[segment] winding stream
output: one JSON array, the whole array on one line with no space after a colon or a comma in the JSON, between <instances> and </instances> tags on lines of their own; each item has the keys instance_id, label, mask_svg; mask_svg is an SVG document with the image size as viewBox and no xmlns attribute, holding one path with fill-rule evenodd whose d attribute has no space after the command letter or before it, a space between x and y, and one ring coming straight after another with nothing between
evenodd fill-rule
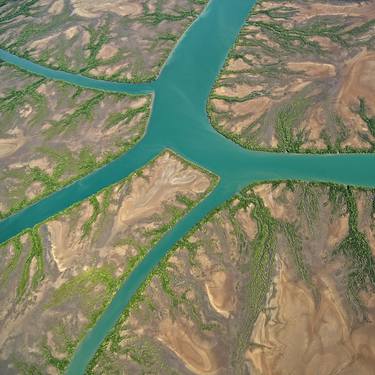
<instances>
[{"instance_id":1,"label":"winding stream","mask_svg":"<svg viewBox=\"0 0 375 375\"><path fill-rule=\"evenodd\" d=\"M375 154L302 155L279 153L253 152L244 149L217 133L209 123L206 112L206 104L210 91L230 49L234 42L255 0L211 0L205 10L185 34L169 58L157 80L148 84L127 84L102 81L46 68L17 57L0 49L0 59L37 74L53 79L61 80L88 88L117 92L125 92L133 94L154 93L153 109L145 136L134 148L124 155L84 178L66 187L33 205L0 222L0 243L86 198L107 186L117 182L143 166L162 151L169 148L187 159L220 176L220 182L213 192L180 221L148 254L127 279L93 329L89 331L77 350L67 371L68 375L84 374L85 369L106 336L116 323L137 289L173 245L207 214L250 183L286 179L297 179L307 181L326 181L371 187L375 187Z\"/></svg>"}]
</instances>

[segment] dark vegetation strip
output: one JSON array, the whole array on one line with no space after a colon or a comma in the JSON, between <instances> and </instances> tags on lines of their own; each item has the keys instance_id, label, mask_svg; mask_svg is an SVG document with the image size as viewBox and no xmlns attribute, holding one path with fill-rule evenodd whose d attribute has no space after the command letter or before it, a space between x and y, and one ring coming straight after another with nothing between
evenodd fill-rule
<instances>
[{"instance_id":1,"label":"dark vegetation strip","mask_svg":"<svg viewBox=\"0 0 375 375\"><path fill-rule=\"evenodd\" d=\"M331 199L337 202L339 194L345 202L347 207L347 211L349 215L349 231L348 235L338 246L333 252L333 256L343 255L350 261L350 271L348 275L347 286L347 294L349 299L357 309L359 313L363 311L361 302L359 296L359 292L370 287L375 291L375 261L366 236L358 229L358 210L354 194L353 189L348 187L335 186L331 188Z\"/></svg>"}]
</instances>

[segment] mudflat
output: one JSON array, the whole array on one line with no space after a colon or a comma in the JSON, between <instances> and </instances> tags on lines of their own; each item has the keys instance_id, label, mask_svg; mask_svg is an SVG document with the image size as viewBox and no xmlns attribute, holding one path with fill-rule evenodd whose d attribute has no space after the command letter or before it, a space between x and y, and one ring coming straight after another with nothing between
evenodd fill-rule
<instances>
[{"instance_id":1,"label":"mudflat","mask_svg":"<svg viewBox=\"0 0 375 375\"><path fill-rule=\"evenodd\" d=\"M341 1L289 1L277 2L265 0L257 3L248 18L235 45L232 50L212 92L208 110L215 128L243 146L253 149L268 149L293 152L319 152L374 151L375 133L374 119L375 81L373 72L375 65L373 26L375 12L373 2Z\"/></svg>"},{"instance_id":2,"label":"mudflat","mask_svg":"<svg viewBox=\"0 0 375 375\"><path fill-rule=\"evenodd\" d=\"M120 81L129 81L134 82L147 81L156 77L161 67L182 34L200 13L208 1L184 0L165 0L157 1L135 0L111 0L94 2L90 0L63 0L31 1L23 0L16 3L2 2L0 6L0 47L48 66L62 70L75 72L90 76Z\"/></svg>"},{"instance_id":3,"label":"mudflat","mask_svg":"<svg viewBox=\"0 0 375 375\"><path fill-rule=\"evenodd\" d=\"M0 340L2 350L0 356L0 373L7 374L32 373L37 371L54 374L65 369L78 343L92 326L113 297L122 282L161 236L211 189L215 181L212 176L188 164L170 152L165 152L135 175L108 188L40 225L14 238L2 246L2 262L0 268L1 321Z\"/></svg>"}]
</instances>

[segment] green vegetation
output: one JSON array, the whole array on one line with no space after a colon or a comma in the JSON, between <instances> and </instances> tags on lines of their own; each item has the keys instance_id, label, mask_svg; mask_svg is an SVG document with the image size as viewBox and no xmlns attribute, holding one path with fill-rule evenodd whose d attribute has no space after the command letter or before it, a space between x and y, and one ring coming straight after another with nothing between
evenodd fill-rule
<instances>
[{"instance_id":1,"label":"green vegetation","mask_svg":"<svg viewBox=\"0 0 375 375\"><path fill-rule=\"evenodd\" d=\"M290 18L294 15L296 14L296 9L292 7L284 6L277 6L277 7L265 9L255 10L251 11L253 15L264 14L268 16L269 18L280 19L286 19Z\"/></svg>"},{"instance_id":2,"label":"green vegetation","mask_svg":"<svg viewBox=\"0 0 375 375\"><path fill-rule=\"evenodd\" d=\"M362 119L366 124L371 134L375 137L375 117L369 117L367 114L365 99L364 98L360 98L359 101L360 102L359 109L359 114Z\"/></svg>"},{"instance_id":3,"label":"green vegetation","mask_svg":"<svg viewBox=\"0 0 375 375\"><path fill-rule=\"evenodd\" d=\"M53 125L44 132L46 141L43 146L35 148L36 154L42 158L46 156L53 166L53 173L48 173L39 167L4 170L1 174L2 179L12 181L11 186L8 192L7 210L0 213L0 220L31 204L45 196L78 179L108 163L130 149L143 135L148 120L150 108L150 100L139 108L131 108L120 114L110 114L107 120L107 126L112 126L119 121L124 121L124 124L131 126L132 140L119 140L115 142L116 151L108 151L99 157L88 147L81 149L78 154L72 152L63 145L58 149L48 146L48 141L67 131L71 131L83 121L92 120L99 105L107 96L117 101L128 96L121 94L105 94L101 92L92 91L92 95L77 106L72 113L67 114L60 121L47 121ZM39 126L49 118L47 98L38 92L38 88L44 83L49 82L44 79L39 79L26 72L26 78L35 78L34 82L28 83L24 88L11 91L4 97L0 99L0 110L3 115L4 124L13 124L15 118L18 119L20 108L26 104L31 104L33 116L31 120L31 125L37 124ZM67 97L72 100L70 92L74 86L59 82L57 88L61 91L61 95L68 94ZM36 186L36 193L33 198L27 198L25 192L35 182L41 183L41 189ZM138 114L141 118L131 122ZM76 90L75 94L80 94L80 90ZM14 72L24 72L18 69Z\"/></svg>"},{"instance_id":4,"label":"green vegetation","mask_svg":"<svg viewBox=\"0 0 375 375\"><path fill-rule=\"evenodd\" d=\"M321 47L315 38L319 37L328 39L343 51L365 46L372 51L374 47L374 39L371 35L370 31L374 24L373 19L369 22L359 16L355 18L364 24L353 27L356 22L340 16L318 15L303 21L296 16L301 12L300 4L276 4L271 7L269 3L265 8L258 2L249 17L229 55L212 91L207 108L208 115L214 128L226 137L247 148L262 151L318 153L355 152L375 152L375 143L365 134L359 134L372 148L364 147L360 150L349 146L342 147L341 144L347 139L348 133L346 126L332 111L332 106L326 106L325 100L326 96L321 79L313 79L296 103L294 98L284 100L284 106L273 120L273 110L282 97L278 90L284 91L284 95L291 94L287 88L290 81L295 81L301 73L288 69L288 62L305 60L314 62L319 55L319 62L336 60L332 54L335 49L328 47ZM219 99L230 105L236 102L246 102L259 96L274 99L262 116L254 120L245 121L251 116L247 114L242 115L233 109L225 110L215 109L212 100ZM308 145L309 131L302 129L307 114L311 114L310 110L317 102L324 108L325 126L319 137L327 147ZM215 90L219 87L234 87L248 84L253 91L242 97L221 95L216 94ZM375 133L375 121L366 114L365 103L361 103L360 114L374 136ZM237 68L231 68L233 61L238 61L241 66ZM273 145L273 135L278 139L278 148ZM257 103L253 103L249 102L249 108ZM301 149L302 144L309 147ZM311 79L305 75L306 81Z\"/></svg>"},{"instance_id":5,"label":"green vegetation","mask_svg":"<svg viewBox=\"0 0 375 375\"><path fill-rule=\"evenodd\" d=\"M141 113L145 113L147 114L149 110L149 103L147 103L147 104L141 107L135 108L130 108L125 111L126 112L115 113L111 113L106 122L106 128L110 128L117 125L122 122L125 121L128 123L133 120L134 117Z\"/></svg>"},{"instance_id":6,"label":"green vegetation","mask_svg":"<svg viewBox=\"0 0 375 375\"><path fill-rule=\"evenodd\" d=\"M232 358L234 368L240 369L243 352L249 344L251 329L263 307L271 282L274 269L273 265L276 243L276 233L279 229L285 236L289 245L300 278L317 293L312 283L310 272L303 259L301 239L294 225L276 221L264 205L262 200L247 188L231 200L215 210L197 225L169 251L167 255L153 271L134 296L120 320L97 352L88 369L86 374L94 374L94 368L106 365L105 361L111 362L115 355L128 353L132 359L148 368L151 362L150 352L130 339L132 334L127 328L126 322L131 312L140 308L142 302L142 312L148 305L152 312L155 308L152 303L146 303L147 296L146 289L156 277L159 281L164 292L171 300L171 309L175 308L180 315L188 313L189 318L198 324L202 324L201 319L197 305L186 299L186 292L176 292L176 287L181 281L175 273L174 264L168 261L177 248L187 248L192 247L192 257L194 261L194 253L201 244L189 242L189 238L206 223L214 219L216 213L225 209L233 225L234 232L240 246L239 251L243 254L249 254L250 262L245 265L251 277L247 286L246 297L246 306L241 313L244 324L239 328L237 341ZM236 221L236 213L241 209L251 206L253 207L251 212L252 218L256 221L258 229L256 237L252 242L246 241L246 236ZM311 195L311 191L303 183L299 200L307 198L308 202L299 208L311 215L315 215L314 209L317 199ZM342 195L346 196L350 189L329 183L329 199L338 206L342 203ZM359 269L367 262L367 270L374 269L373 260L365 256L357 256L350 250L350 256L355 258L353 270ZM212 326L203 324L200 329L212 329ZM138 355L134 355L136 348L142 352ZM290 180L289 186L295 190L294 184ZM347 252L347 246L339 245L340 250L343 246ZM316 187L321 184L311 184ZM367 252L368 256L368 248L364 247ZM349 278L353 278L352 272ZM234 204L235 199L239 201Z\"/></svg>"},{"instance_id":7,"label":"green vegetation","mask_svg":"<svg viewBox=\"0 0 375 375\"><path fill-rule=\"evenodd\" d=\"M66 282L57 289L44 309L52 309L64 304L74 302L79 303L83 309L84 314L88 317L88 321L79 333L77 333L77 337L73 340L67 336L64 329L60 329L60 336L63 338L66 357L61 359L54 357L50 349L46 343L42 345L42 353L46 363L55 368L62 374L68 365L78 343L84 336L88 330L94 326L101 313L110 302L119 286L119 281L114 275L114 271L108 267L100 267L102 268L91 269L81 273Z\"/></svg>"},{"instance_id":8,"label":"green vegetation","mask_svg":"<svg viewBox=\"0 0 375 375\"><path fill-rule=\"evenodd\" d=\"M184 204L185 208L178 208L170 206L165 207L165 215L169 218L167 225L161 224L160 228L144 237L148 241L144 246L133 242L128 244L137 247L137 255L129 258L123 274L118 277L114 275L114 270L107 266L96 269L90 269L79 274L66 282L56 290L46 305L44 309L53 309L67 303L80 303L84 314L88 317L89 321L73 340L65 335L61 335L65 343L64 350L60 351L67 353L64 358L56 358L47 344L43 344L41 350L46 363L54 367L61 373L65 370L75 349L88 330L94 326L97 320L108 305L121 284L135 267L143 258L151 247L167 232L172 225L203 198L205 193L193 200L186 196L178 195L177 201ZM100 214L105 213L110 204L114 186L109 186L88 200L93 207L93 213L90 218L83 226L87 230L83 232L89 234L93 224L98 218ZM18 289L21 296L26 291L30 276L30 265L33 258L37 258L38 263L43 250L37 227L24 232L30 234L32 242L32 249L26 260L22 276L22 281ZM111 345L116 346L122 339L118 332L113 332ZM74 207L78 208L82 203L78 203L55 216L60 216L72 212ZM211 178L212 182L209 192L217 181L212 174L205 171ZM43 269L42 263L38 267L38 272ZM133 177L131 176L121 182L124 183ZM34 275L33 280L37 281L39 279ZM143 355L138 359L143 360ZM37 286L34 281L33 287ZM100 204L98 197L100 193ZM207 329L210 327L202 327Z\"/></svg>"},{"instance_id":9,"label":"green vegetation","mask_svg":"<svg viewBox=\"0 0 375 375\"><path fill-rule=\"evenodd\" d=\"M225 101L230 103L233 102L239 102L237 103L245 102L249 100L254 99L258 97L262 96L266 93L262 91L253 91L255 92L250 92L249 94L242 97L230 96L219 95L214 93L211 94L210 98L213 99L225 100Z\"/></svg>"},{"instance_id":10,"label":"green vegetation","mask_svg":"<svg viewBox=\"0 0 375 375\"><path fill-rule=\"evenodd\" d=\"M11 242L12 243L13 255L2 274L1 275L0 280L0 284L1 286L6 285L7 282L12 272L14 271L18 264L22 253L23 248L20 236L16 236Z\"/></svg>"},{"instance_id":11,"label":"green vegetation","mask_svg":"<svg viewBox=\"0 0 375 375\"><path fill-rule=\"evenodd\" d=\"M314 228L313 223L317 216L318 211L319 201L318 196L316 191L313 187L315 186L310 183L300 183L301 189L300 197L298 207L299 212L304 214L309 226L309 227L312 232Z\"/></svg>"},{"instance_id":12,"label":"green vegetation","mask_svg":"<svg viewBox=\"0 0 375 375\"><path fill-rule=\"evenodd\" d=\"M275 128L276 134L278 141L278 147L280 151L287 152L299 152L300 148L303 143L303 131L300 131L296 134L294 134L294 129L297 123L301 120L306 109L308 105L308 101L304 99L299 98L291 103L287 105L278 112L276 120Z\"/></svg>"},{"instance_id":13,"label":"green vegetation","mask_svg":"<svg viewBox=\"0 0 375 375\"><path fill-rule=\"evenodd\" d=\"M31 286L34 290L44 278L44 256L42 242L39 233L39 228L37 226L28 231L31 242L31 248L29 253L25 261L22 272L21 277L17 290L18 299L21 299L25 292L29 284L30 274L30 270L33 259L37 260L36 261L36 270L32 278L31 282Z\"/></svg>"},{"instance_id":14,"label":"green vegetation","mask_svg":"<svg viewBox=\"0 0 375 375\"><path fill-rule=\"evenodd\" d=\"M164 13L160 10L160 6L157 6L155 12L150 13L148 12L143 16L142 20L146 23L148 23L154 26L155 26L165 21L173 21L171 22L179 21L187 19L193 19L197 17L198 15L196 11L192 10L181 10L176 12L179 14Z\"/></svg>"},{"instance_id":15,"label":"green vegetation","mask_svg":"<svg viewBox=\"0 0 375 375\"><path fill-rule=\"evenodd\" d=\"M54 293L46 307L48 309L53 308L65 303L72 298L79 296L80 298L80 302L87 305L85 309L92 314L90 321L97 318L96 313L91 309L96 306L92 302L92 300L99 300L97 292L94 292L96 286L101 285L105 286L105 296L104 300L107 302L113 296L119 285L119 283L114 274L113 270L107 267L101 267L88 270L83 272L61 285Z\"/></svg>"},{"instance_id":16,"label":"green vegetation","mask_svg":"<svg viewBox=\"0 0 375 375\"><path fill-rule=\"evenodd\" d=\"M99 92L78 106L73 113L66 115L62 120L58 121L53 121L53 126L45 132L50 139L57 134L65 132L72 127L78 125L78 121L82 119L87 120L92 120L93 116L92 112L104 98L105 96L104 92Z\"/></svg>"},{"instance_id":17,"label":"green vegetation","mask_svg":"<svg viewBox=\"0 0 375 375\"><path fill-rule=\"evenodd\" d=\"M246 208L251 204L255 205L250 214L257 224L257 234L254 240L250 244L251 253L250 258L250 267L248 271L250 275L250 279L247 289L247 304L243 312L243 324L238 333L237 341L232 356L232 363L235 373L239 373L243 362L243 354L248 346L253 324L254 324L265 302L266 296L271 283L275 250L275 234L277 223L268 210L264 205L263 201L250 190L241 192L238 198L240 201L236 208Z\"/></svg>"},{"instance_id":18,"label":"green vegetation","mask_svg":"<svg viewBox=\"0 0 375 375\"><path fill-rule=\"evenodd\" d=\"M90 218L84 223L82 228L83 232L83 236L81 237L86 237L90 232L93 224L97 219L100 212L100 205L98 201L96 196L89 197L89 201L93 209L93 212Z\"/></svg>"},{"instance_id":19,"label":"green vegetation","mask_svg":"<svg viewBox=\"0 0 375 375\"><path fill-rule=\"evenodd\" d=\"M348 235L333 252L333 256L344 255L351 263L347 284L348 292L348 298L359 311L361 308L361 302L358 295L361 290L366 290L369 286L374 289L375 287L375 261L366 237L358 228L358 211L354 193L350 187L345 188L336 187L335 189L345 197L345 199L349 216L349 233Z\"/></svg>"},{"instance_id":20,"label":"green vegetation","mask_svg":"<svg viewBox=\"0 0 375 375\"><path fill-rule=\"evenodd\" d=\"M3 14L0 18L0 24L3 23L8 22L13 19L17 17L22 15L27 16L31 15L31 7L36 4L39 0L26 0L9 8L9 10L4 13ZM1 0L0 3L0 7L6 6L9 1L7 0Z\"/></svg>"},{"instance_id":21,"label":"green vegetation","mask_svg":"<svg viewBox=\"0 0 375 375\"><path fill-rule=\"evenodd\" d=\"M108 21L105 24L95 29L91 27L86 28L90 35L90 40L87 49L89 52L89 56L85 68L80 71L82 72L88 71L95 68L99 65L99 60L98 62L97 56L100 50L109 40L109 35L110 31Z\"/></svg>"},{"instance_id":22,"label":"green vegetation","mask_svg":"<svg viewBox=\"0 0 375 375\"><path fill-rule=\"evenodd\" d=\"M20 375L44 375L43 373L37 365L33 364L28 364L19 360L20 359L15 359L14 362L15 366L20 373Z\"/></svg>"},{"instance_id":23,"label":"green vegetation","mask_svg":"<svg viewBox=\"0 0 375 375\"><path fill-rule=\"evenodd\" d=\"M67 367L69 363L69 360L56 358L52 353L51 349L50 348L47 344L45 344L42 349L43 354L45 361L48 365L58 369L61 375L63 372Z\"/></svg>"},{"instance_id":24,"label":"green vegetation","mask_svg":"<svg viewBox=\"0 0 375 375\"><path fill-rule=\"evenodd\" d=\"M26 97L32 100L34 99L35 102L40 103L42 96L36 92L37 90L45 80L44 78L39 79L20 90L12 90L7 96L0 98L0 112L5 113L15 111L25 104Z\"/></svg>"},{"instance_id":25,"label":"green vegetation","mask_svg":"<svg viewBox=\"0 0 375 375\"><path fill-rule=\"evenodd\" d=\"M283 222L279 224L281 229L285 235L287 239L288 244L292 254L293 260L300 278L310 287L313 287L310 272L303 258L302 246L302 242L300 236L299 236L295 227L293 224Z\"/></svg>"}]
</instances>

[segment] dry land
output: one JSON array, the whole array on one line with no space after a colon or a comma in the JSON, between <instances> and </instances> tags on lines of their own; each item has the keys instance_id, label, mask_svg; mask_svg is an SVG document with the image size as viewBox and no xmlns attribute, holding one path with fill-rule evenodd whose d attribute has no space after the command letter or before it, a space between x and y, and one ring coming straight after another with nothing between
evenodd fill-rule
<instances>
[{"instance_id":1,"label":"dry land","mask_svg":"<svg viewBox=\"0 0 375 375\"><path fill-rule=\"evenodd\" d=\"M56 82L34 76L5 64L0 64L0 218L8 215L44 195L48 194L73 180L85 175L119 155L127 151L144 133L149 115L151 103L151 96L131 96L119 94L110 94L83 89L60 82Z\"/></svg>"},{"instance_id":2,"label":"dry land","mask_svg":"<svg viewBox=\"0 0 375 375\"><path fill-rule=\"evenodd\" d=\"M0 278L0 373L5 375L12 374L62 374L79 342L111 300L121 284L134 267L169 228L210 191L216 180L213 176L187 163L168 151L158 157L139 172L125 180L104 190L98 194L12 239L1 247Z\"/></svg>"},{"instance_id":3,"label":"dry land","mask_svg":"<svg viewBox=\"0 0 375 375\"><path fill-rule=\"evenodd\" d=\"M16 54L60 70L79 72L86 75L108 79L137 82L153 79L159 72L162 65L182 34L204 8L208 0L110 0L104 1L80 0L21 0L16 2L0 1L0 47Z\"/></svg>"},{"instance_id":4,"label":"dry land","mask_svg":"<svg viewBox=\"0 0 375 375\"><path fill-rule=\"evenodd\" d=\"M375 335L375 228L374 191L356 190L342 186L295 183L286 183L258 185L243 192L200 225L198 229L185 238L156 271L105 343L91 365L89 373L94 374L263 374L348 374L369 375L375 365L374 339Z\"/></svg>"},{"instance_id":5,"label":"dry land","mask_svg":"<svg viewBox=\"0 0 375 375\"><path fill-rule=\"evenodd\" d=\"M312 1L308 0L284 1L261 0L257 2L231 52L211 95L208 110L214 126L226 136L247 147L254 149L270 149L289 152L307 152L374 151L375 147L375 48L375 9L373 1Z\"/></svg>"}]
</instances>

